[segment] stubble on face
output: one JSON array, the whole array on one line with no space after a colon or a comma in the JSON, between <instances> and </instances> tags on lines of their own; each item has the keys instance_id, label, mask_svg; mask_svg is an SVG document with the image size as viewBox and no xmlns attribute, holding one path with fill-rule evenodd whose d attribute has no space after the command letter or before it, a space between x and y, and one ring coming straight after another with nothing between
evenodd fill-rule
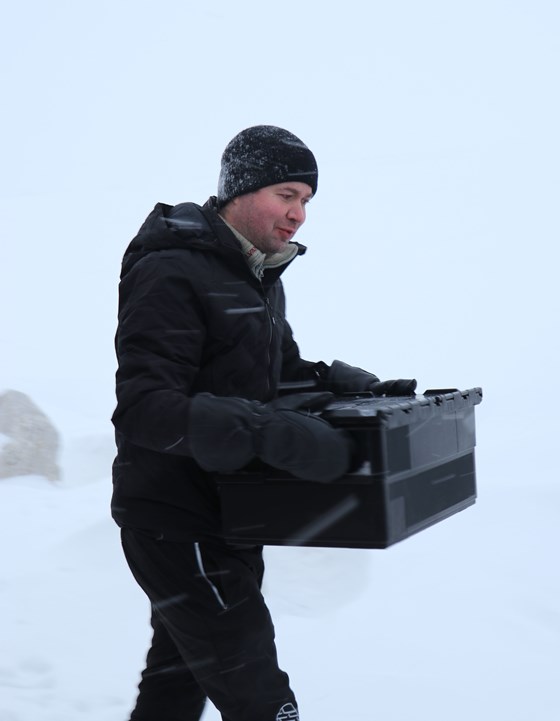
<instances>
[{"instance_id":1,"label":"stubble on face","mask_svg":"<svg viewBox=\"0 0 560 721\"><path fill-rule=\"evenodd\" d=\"M267 255L281 252L293 238L299 228L305 222L306 212L306 205L312 196L312 191L309 185L299 182L287 182L266 187L235 198L225 206L221 213L222 217L257 248Z\"/></svg>"}]
</instances>

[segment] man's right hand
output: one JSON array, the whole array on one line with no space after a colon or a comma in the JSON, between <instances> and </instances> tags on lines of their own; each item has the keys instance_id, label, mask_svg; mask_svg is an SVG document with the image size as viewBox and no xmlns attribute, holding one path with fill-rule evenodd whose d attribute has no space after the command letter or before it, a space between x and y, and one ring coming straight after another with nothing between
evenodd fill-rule
<instances>
[{"instance_id":1,"label":"man's right hand","mask_svg":"<svg viewBox=\"0 0 560 721\"><path fill-rule=\"evenodd\" d=\"M285 396L265 404L240 398L218 397L208 393L200 393L191 398L188 434L191 455L202 468L208 471L227 473L240 469L257 457L274 468L284 470L301 479L328 482L345 475L350 465L353 443L350 436L312 413L325 407L334 396L330 393L304 393Z\"/></svg>"}]
</instances>

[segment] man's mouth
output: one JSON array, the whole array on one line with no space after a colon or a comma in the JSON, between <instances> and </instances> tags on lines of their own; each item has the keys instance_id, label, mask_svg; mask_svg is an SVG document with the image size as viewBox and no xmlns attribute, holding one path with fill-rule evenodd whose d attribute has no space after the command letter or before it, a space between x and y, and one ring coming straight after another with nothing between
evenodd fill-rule
<instances>
[{"instance_id":1,"label":"man's mouth","mask_svg":"<svg viewBox=\"0 0 560 721\"><path fill-rule=\"evenodd\" d=\"M292 237L295 233L297 229L289 228L284 228L280 227L282 228L278 228L279 232L285 237L288 239Z\"/></svg>"}]
</instances>

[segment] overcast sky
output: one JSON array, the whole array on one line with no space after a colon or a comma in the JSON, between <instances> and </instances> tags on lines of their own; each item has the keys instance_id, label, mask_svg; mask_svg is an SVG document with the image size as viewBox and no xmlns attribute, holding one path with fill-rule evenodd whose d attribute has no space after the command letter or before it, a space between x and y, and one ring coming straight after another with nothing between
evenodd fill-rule
<instances>
[{"instance_id":1,"label":"overcast sky","mask_svg":"<svg viewBox=\"0 0 560 721\"><path fill-rule=\"evenodd\" d=\"M203 201L215 192L221 151L237 131L256 123L280 124L300 136L315 153L319 166L319 188L298 238L310 251L285 274L289 316L304 356L313 360L341 358L385 377L417 376L420 387L483 385L486 397L479 413L479 445L495 447L491 435L507 426L506 439L521 440L528 431L539 445L551 437L557 411L543 397L554 392L558 369L558 264L560 174L559 7L555 0L454 2L429 0L264 3L250 0L206 2L119 0L22 2L4 9L0 67L2 85L0 349L3 369L0 386L27 391L47 405L63 395L97 418L109 415L113 404L113 348L119 263L125 246L155 202Z\"/></svg>"}]
</instances>

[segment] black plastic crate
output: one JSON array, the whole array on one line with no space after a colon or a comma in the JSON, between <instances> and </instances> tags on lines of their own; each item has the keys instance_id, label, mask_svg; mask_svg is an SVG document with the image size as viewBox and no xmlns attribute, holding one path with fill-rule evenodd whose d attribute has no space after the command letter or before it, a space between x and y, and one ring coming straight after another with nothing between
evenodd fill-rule
<instances>
[{"instance_id":1,"label":"black plastic crate","mask_svg":"<svg viewBox=\"0 0 560 721\"><path fill-rule=\"evenodd\" d=\"M218 479L221 499L224 536L231 543L361 548L385 548L472 505L476 499L474 406L482 401L482 389L474 388L466 391L450 390L432 390L413 397L377 398L367 395L343 396L330 403L321 415L334 425L343 428L353 435L357 448L353 467L347 475L331 483L308 482L261 464Z\"/></svg>"}]
</instances>

